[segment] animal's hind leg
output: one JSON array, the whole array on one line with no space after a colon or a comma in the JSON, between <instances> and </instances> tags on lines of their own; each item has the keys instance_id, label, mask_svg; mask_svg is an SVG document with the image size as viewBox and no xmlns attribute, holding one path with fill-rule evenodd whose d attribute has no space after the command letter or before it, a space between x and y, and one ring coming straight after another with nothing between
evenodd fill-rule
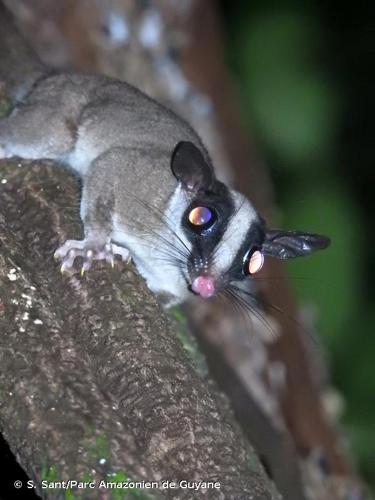
<instances>
[{"instance_id":1,"label":"animal's hind leg","mask_svg":"<svg viewBox=\"0 0 375 500\"><path fill-rule=\"evenodd\" d=\"M69 122L55 110L45 109L45 106L22 106L13 112L7 117L0 119L0 158L16 156L26 159L61 159L71 150L74 144L75 136L74 125Z\"/></svg>"}]
</instances>

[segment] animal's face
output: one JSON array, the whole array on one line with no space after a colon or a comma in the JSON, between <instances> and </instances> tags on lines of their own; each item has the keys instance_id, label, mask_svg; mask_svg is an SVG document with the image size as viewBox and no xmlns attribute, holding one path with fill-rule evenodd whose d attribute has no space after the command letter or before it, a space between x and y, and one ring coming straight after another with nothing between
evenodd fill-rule
<instances>
[{"instance_id":1,"label":"animal's face","mask_svg":"<svg viewBox=\"0 0 375 500\"><path fill-rule=\"evenodd\" d=\"M326 237L306 233L274 230L269 230L249 201L241 194L229 189L215 178L211 167L204 158L199 149L191 143L182 142L177 146L172 159L172 171L180 182L180 186L172 198L168 212L168 221L175 220L175 228L169 224L177 250L176 264L178 263L185 287L191 292L205 298L213 296L225 289L231 283L247 279L260 270L263 264L264 256L268 255L283 259L306 255L318 249L324 248L330 243Z\"/></svg>"},{"instance_id":2,"label":"animal's face","mask_svg":"<svg viewBox=\"0 0 375 500\"><path fill-rule=\"evenodd\" d=\"M251 270L253 274L261 268L263 258L260 252L265 236L264 225L248 200L238 193L227 189L224 185L217 183L214 191L199 194L188 207L183 216L182 223L183 231L186 238L190 243L191 249L187 265L189 284L191 291L203 297L209 297L226 288L231 282L243 280L249 276ZM255 266L258 255L258 267Z\"/></svg>"}]
</instances>

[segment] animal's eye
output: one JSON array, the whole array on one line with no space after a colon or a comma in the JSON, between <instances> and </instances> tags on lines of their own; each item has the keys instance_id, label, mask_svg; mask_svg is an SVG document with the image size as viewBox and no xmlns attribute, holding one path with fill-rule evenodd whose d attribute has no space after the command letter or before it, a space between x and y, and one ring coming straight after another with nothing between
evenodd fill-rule
<instances>
[{"instance_id":1,"label":"animal's eye","mask_svg":"<svg viewBox=\"0 0 375 500\"><path fill-rule=\"evenodd\" d=\"M189 212L188 219L191 225L198 229L205 229L212 225L215 219L214 211L209 208L203 206L199 206L194 208Z\"/></svg>"},{"instance_id":2,"label":"animal's eye","mask_svg":"<svg viewBox=\"0 0 375 500\"><path fill-rule=\"evenodd\" d=\"M264 261L264 256L259 250L255 250L253 253L249 253L244 262L244 274L247 275L251 275L257 273L262 268Z\"/></svg>"}]
</instances>

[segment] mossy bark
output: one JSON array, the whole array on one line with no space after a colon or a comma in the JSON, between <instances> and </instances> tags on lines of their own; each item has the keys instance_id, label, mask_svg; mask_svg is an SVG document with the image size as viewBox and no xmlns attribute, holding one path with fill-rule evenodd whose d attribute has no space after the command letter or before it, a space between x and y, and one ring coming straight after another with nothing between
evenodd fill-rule
<instances>
[{"instance_id":1,"label":"mossy bark","mask_svg":"<svg viewBox=\"0 0 375 500\"><path fill-rule=\"evenodd\" d=\"M62 275L52 257L54 250L67 238L80 237L78 182L66 171L51 164L36 164L1 161L0 225L0 430L42 497L63 498L67 491L41 489L40 480L120 481L126 478L151 481L172 480L218 481L221 489L212 491L170 490L147 491L168 498L274 499L278 496L249 445L229 413L218 401L210 385L197 372L174 331L174 326L131 266L118 262L114 269L98 263L83 279L77 274ZM79 493L86 498L98 498L98 491L86 489ZM101 493L105 499L111 496L108 491Z\"/></svg>"}]
</instances>

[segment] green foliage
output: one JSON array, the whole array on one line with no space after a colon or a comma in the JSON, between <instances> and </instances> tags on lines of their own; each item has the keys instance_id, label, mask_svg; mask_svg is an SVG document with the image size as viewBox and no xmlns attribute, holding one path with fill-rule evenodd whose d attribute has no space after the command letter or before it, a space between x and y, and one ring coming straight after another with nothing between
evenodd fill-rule
<instances>
[{"instance_id":1,"label":"green foliage","mask_svg":"<svg viewBox=\"0 0 375 500\"><path fill-rule=\"evenodd\" d=\"M304 16L290 11L284 12L279 10L256 15L250 22L246 30L238 30L235 44L236 48L234 62L240 74L250 121L255 125L255 130L260 139L278 158L284 167L292 169L306 169L313 158L317 168L323 167L321 161L329 152L338 117L338 96L327 78L316 66L313 55L313 43L321 35L311 16Z\"/></svg>"},{"instance_id":2,"label":"green foliage","mask_svg":"<svg viewBox=\"0 0 375 500\"><path fill-rule=\"evenodd\" d=\"M347 325L340 343L337 347L333 361L334 384L347 396L347 406L344 418L344 423L350 439L350 445L355 452L361 469L369 481L373 481L375 466L374 460L375 440L374 427L375 405L375 387L374 364L375 342L375 312L370 304L366 304L360 312L353 315ZM361 318L360 327L358 327L358 318Z\"/></svg>"},{"instance_id":3,"label":"green foliage","mask_svg":"<svg viewBox=\"0 0 375 500\"><path fill-rule=\"evenodd\" d=\"M299 228L313 232L329 235L331 239L331 245L329 249L315 254L307 258L294 260L287 263L288 268L296 289L302 302L307 302L315 304L318 317L319 330L325 335L325 339L331 343L340 343L347 322L357 309L360 290L360 279L361 263L360 257L361 239L359 233L360 221L356 210L347 194L339 184L326 183L323 187L319 181L314 184L299 183L285 196L284 207L285 220L284 225L288 228Z\"/></svg>"},{"instance_id":4,"label":"green foliage","mask_svg":"<svg viewBox=\"0 0 375 500\"><path fill-rule=\"evenodd\" d=\"M329 359L333 381L345 398L346 406L343 423L364 478L375 487L375 465L374 461L375 439L375 338L374 285L365 281L373 263L373 250L369 251L374 216L359 207L355 190L367 184L363 179L365 168L358 169L359 181L355 186L343 172L343 166L348 173L349 163L341 154L343 144L338 142L345 125L343 121L348 103L343 100L342 88L346 86L352 99L361 99L352 92L353 72L341 73L335 59L339 57L344 68L346 54L341 52L344 40L340 38L340 46L328 46L333 33L322 20L327 5L317 10L314 3L288 1L276 4L255 0L251 2L224 3L226 25L228 32L228 57L239 84L249 128L277 181L276 192L283 215L283 226L289 229L295 228L329 235L332 240L331 248L307 258L294 260L288 263L288 269L301 304L310 305ZM353 158L366 158L353 141L349 150ZM337 52L329 65L327 55L329 49ZM354 41L348 39L347 50L351 50ZM372 168L374 161L366 161ZM351 168L357 169L352 160ZM369 289L373 295L368 297Z\"/></svg>"}]
</instances>

